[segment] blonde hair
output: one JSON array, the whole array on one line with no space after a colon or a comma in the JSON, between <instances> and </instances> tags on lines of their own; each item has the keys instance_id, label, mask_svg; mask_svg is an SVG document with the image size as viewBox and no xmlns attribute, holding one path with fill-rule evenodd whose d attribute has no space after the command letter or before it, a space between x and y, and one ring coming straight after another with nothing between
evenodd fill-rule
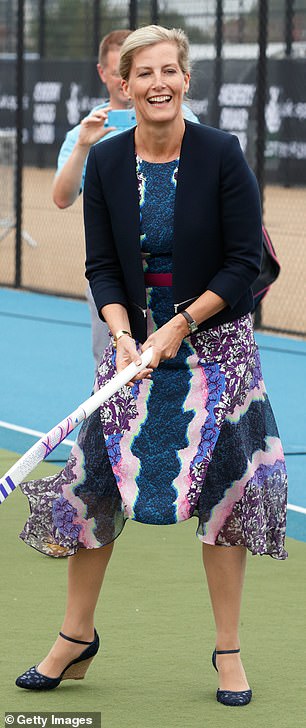
<instances>
[{"instance_id":1,"label":"blonde hair","mask_svg":"<svg viewBox=\"0 0 306 728\"><path fill-rule=\"evenodd\" d=\"M176 44L178 52L178 60L180 68L184 74L190 72L189 53L189 45L187 37L183 30L174 28L169 29L156 25L149 25L137 29L128 36L121 47L119 69L121 77L126 81L128 81L134 56L136 52L147 46L154 45L161 42L170 42Z\"/></svg>"}]
</instances>

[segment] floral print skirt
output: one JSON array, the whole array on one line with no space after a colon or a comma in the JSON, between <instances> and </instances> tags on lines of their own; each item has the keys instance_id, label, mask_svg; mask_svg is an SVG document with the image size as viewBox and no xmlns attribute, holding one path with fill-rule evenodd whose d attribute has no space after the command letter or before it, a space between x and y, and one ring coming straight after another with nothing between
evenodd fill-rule
<instances>
[{"instance_id":1,"label":"floral print skirt","mask_svg":"<svg viewBox=\"0 0 306 728\"><path fill-rule=\"evenodd\" d=\"M254 339L251 315L192 335L184 340L175 359L163 361L153 373L151 380L137 381L132 388L124 387L84 422L66 465L59 474L22 484L22 491L28 497L31 513L20 536L28 544L46 554L58 557L72 555L80 548L98 548L111 542L120 534L127 519L158 525L172 524L196 516L198 520L197 535L202 542L226 546L244 545L254 554L268 554L277 559L285 559L287 555L284 546L286 515L286 494L287 478L283 452L276 424L263 381L258 350ZM115 352L111 341L102 358L95 386L100 387L115 374ZM149 330L161 324L150 317Z\"/></svg>"}]
</instances>

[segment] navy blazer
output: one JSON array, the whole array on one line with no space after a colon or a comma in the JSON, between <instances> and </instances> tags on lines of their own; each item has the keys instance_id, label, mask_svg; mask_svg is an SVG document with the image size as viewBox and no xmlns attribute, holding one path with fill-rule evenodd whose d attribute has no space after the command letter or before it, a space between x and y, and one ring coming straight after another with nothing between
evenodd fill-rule
<instances>
[{"instance_id":1,"label":"navy blazer","mask_svg":"<svg viewBox=\"0 0 306 728\"><path fill-rule=\"evenodd\" d=\"M262 225L259 193L255 176L248 166L236 137L230 134L207 126L185 121L185 131L181 147L174 216L173 263L173 314L187 306L207 290L213 291L227 302L227 307L201 324L199 330L233 320L251 311L253 303L251 287L260 270L262 247ZM101 308L107 304L120 303L127 308L133 337L142 342L146 339L146 294L140 244L140 225L133 128L113 138L92 147L88 157L84 191L84 215L86 242L86 272L97 308L101 317Z\"/></svg>"}]
</instances>

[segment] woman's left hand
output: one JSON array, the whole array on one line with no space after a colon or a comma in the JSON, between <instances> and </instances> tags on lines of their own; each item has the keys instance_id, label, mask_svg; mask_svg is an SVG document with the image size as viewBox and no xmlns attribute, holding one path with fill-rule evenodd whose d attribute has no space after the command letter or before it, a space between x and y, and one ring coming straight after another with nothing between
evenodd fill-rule
<instances>
[{"instance_id":1,"label":"woman's left hand","mask_svg":"<svg viewBox=\"0 0 306 728\"><path fill-rule=\"evenodd\" d=\"M182 316L175 317L161 327L149 336L142 346L142 351L144 351L150 347L153 347L153 355L149 366L154 369L158 366L160 361L170 359L175 357L179 349L183 339L188 333L186 321Z\"/></svg>"}]
</instances>

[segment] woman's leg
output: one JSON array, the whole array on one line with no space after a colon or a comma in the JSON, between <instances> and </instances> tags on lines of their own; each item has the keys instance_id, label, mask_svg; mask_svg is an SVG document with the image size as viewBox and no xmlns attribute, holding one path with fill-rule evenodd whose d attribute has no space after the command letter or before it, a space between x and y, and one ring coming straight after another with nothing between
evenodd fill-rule
<instances>
[{"instance_id":1,"label":"woman's leg","mask_svg":"<svg viewBox=\"0 0 306 728\"><path fill-rule=\"evenodd\" d=\"M85 641L92 641L94 636L94 612L113 547L113 543L97 549L88 549L80 548L76 555L68 558L68 585L66 611L61 628L62 632L68 636ZM37 667L38 671L49 677L58 677L69 661L77 658L86 647L85 645L80 645L69 642L58 636L48 655Z\"/></svg>"},{"instance_id":2,"label":"woman's leg","mask_svg":"<svg viewBox=\"0 0 306 728\"><path fill-rule=\"evenodd\" d=\"M239 635L239 629L240 611L246 561L246 548L238 546L228 547L203 544L203 559L214 616L216 627L216 650L225 650L236 649L240 648ZM236 654L218 655L216 660L219 674L220 683L219 687L223 690L242 691L249 688L240 657L240 653Z\"/></svg>"}]
</instances>

